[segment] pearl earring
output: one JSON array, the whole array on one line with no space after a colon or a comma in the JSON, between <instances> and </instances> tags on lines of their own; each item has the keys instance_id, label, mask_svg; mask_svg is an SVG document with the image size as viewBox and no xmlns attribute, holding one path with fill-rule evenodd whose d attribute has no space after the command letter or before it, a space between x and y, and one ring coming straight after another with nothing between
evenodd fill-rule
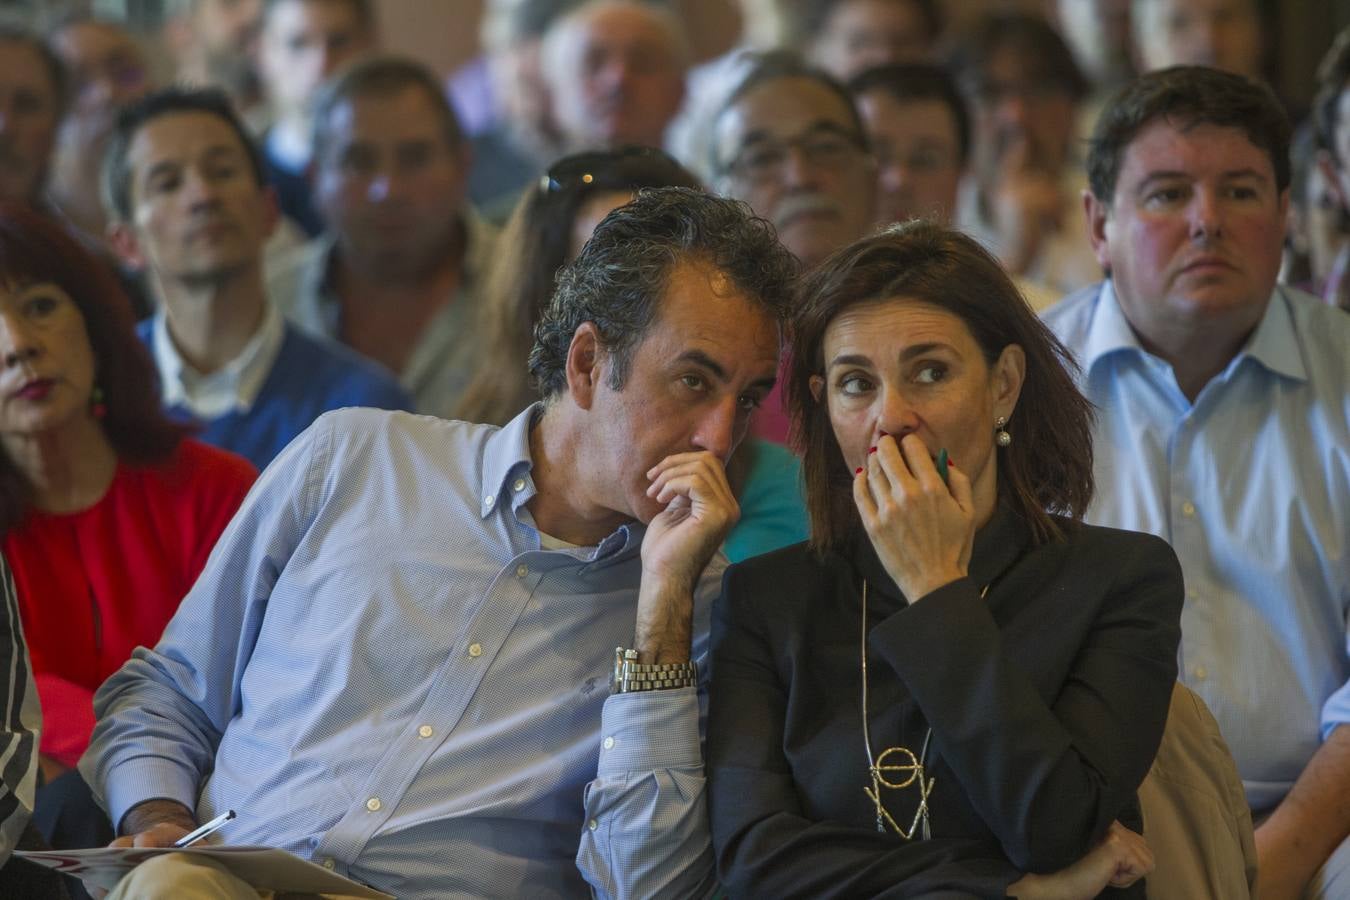
<instances>
[{"instance_id":1,"label":"pearl earring","mask_svg":"<svg viewBox=\"0 0 1350 900\"><path fill-rule=\"evenodd\" d=\"M1009 420L1003 416L999 416L996 420L995 424L996 432L995 439L998 446L1004 448L1008 447L1012 442L1012 437L1005 427Z\"/></svg>"}]
</instances>

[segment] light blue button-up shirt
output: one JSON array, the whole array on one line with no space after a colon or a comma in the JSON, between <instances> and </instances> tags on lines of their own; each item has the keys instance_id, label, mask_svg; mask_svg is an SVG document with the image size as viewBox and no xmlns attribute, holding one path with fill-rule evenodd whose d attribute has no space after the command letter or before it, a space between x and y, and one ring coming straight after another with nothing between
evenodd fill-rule
<instances>
[{"instance_id":1,"label":"light blue button-up shirt","mask_svg":"<svg viewBox=\"0 0 1350 900\"><path fill-rule=\"evenodd\" d=\"M95 696L99 725L81 768L117 823L132 805L151 798L171 798L193 808L201 822L231 807L240 817L217 834L226 844L279 846L400 898L585 896L589 879L603 896L687 896L704 889L711 870L699 735L700 701L694 688L608 697L614 647L632 645L643 527L624 525L594 548L545 551L525 505L534 495L528 437L534 406L502 429L373 410L345 410L323 416L265 470L154 651L142 648ZM725 562L719 557L705 574L695 598L695 659L705 660L708 614Z\"/></svg>"},{"instance_id":2,"label":"light blue button-up shirt","mask_svg":"<svg viewBox=\"0 0 1350 900\"><path fill-rule=\"evenodd\" d=\"M1143 349L1121 310L1109 281L1070 297L1044 314L1045 320L1082 363L1084 392L1099 409L1094 438L1096 497L1087 518L1094 523L1155 533L1171 542L1183 566L1187 593L1182 619L1180 678L1209 704L1236 759L1252 808L1263 812L1281 800L1330 731L1350 718L1350 459L1350 317L1290 288L1277 288L1258 327L1227 368L1208 383L1191 404L1179 388L1170 365Z\"/></svg>"}]
</instances>

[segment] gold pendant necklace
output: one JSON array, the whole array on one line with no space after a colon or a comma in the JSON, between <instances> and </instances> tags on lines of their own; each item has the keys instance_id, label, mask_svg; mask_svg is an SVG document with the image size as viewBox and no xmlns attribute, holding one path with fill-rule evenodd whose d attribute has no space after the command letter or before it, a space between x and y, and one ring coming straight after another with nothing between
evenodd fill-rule
<instances>
[{"instance_id":1,"label":"gold pendant necklace","mask_svg":"<svg viewBox=\"0 0 1350 900\"><path fill-rule=\"evenodd\" d=\"M931 725L927 730L918 757L910 749L902 746L893 746L883 751L874 759L871 747L868 721L867 626L868 583L864 578L862 590L862 617L860 647L862 686L862 727L871 785L862 788L875 808L877 832L884 832L889 828L905 840L912 840L917 831L923 841L931 838L928 801L937 779L926 776L926 762L932 735ZM881 788L903 790L917 783L919 791L919 802L908 830L901 827L886 809L881 798ZM980 595L983 600L989 588L987 584Z\"/></svg>"}]
</instances>

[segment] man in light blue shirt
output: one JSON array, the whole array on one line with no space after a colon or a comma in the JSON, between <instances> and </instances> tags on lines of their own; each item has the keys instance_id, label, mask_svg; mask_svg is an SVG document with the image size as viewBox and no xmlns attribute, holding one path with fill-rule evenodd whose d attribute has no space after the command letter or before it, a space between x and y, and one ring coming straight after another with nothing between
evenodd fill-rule
<instances>
[{"instance_id":1,"label":"man in light blue shirt","mask_svg":"<svg viewBox=\"0 0 1350 900\"><path fill-rule=\"evenodd\" d=\"M218 834L225 843L278 846L400 898L586 896L683 897L707 892L712 869L703 788L697 665L706 653L707 617L725 562L714 553L738 514L723 467L775 378L780 318L795 267L768 225L739 204L693 191L671 189L646 193L605 219L580 257L564 271L529 362L544 399L501 429L368 409L326 414L276 459L246 501L156 649L141 649L97 694L98 727L81 767L129 844L160 847L228 808L240 816ZM135 870L118 889L123 897L175 896L176 862Z\"/></svg>"},{"instance_id":2,"label":"man in light blue shirt","mask_svg":"<svg viewBox=\"0 0 1350 900\"><path fill-rule=\"evenodd\" d=\"M1099 120L1089 161L1090 192L1085 199L1091 241L1109 278L1046 312L1046 321L1081 362L1083 388L1099 409L1094 445L1097 494L1089 521L1155 533L1171 541L1185 570L1187 599L1182 618L1181 677L1212 709L1238 764L1256 820L1261 897L1350 897L1350 727L1350 663L1346 642L1350 595L1350 317L1276 283L1288 200L1290 127L1270 90L1237 76L1203 68L1176 68L1146 75L1117 98Z\"/></svg>"}]
</instances>

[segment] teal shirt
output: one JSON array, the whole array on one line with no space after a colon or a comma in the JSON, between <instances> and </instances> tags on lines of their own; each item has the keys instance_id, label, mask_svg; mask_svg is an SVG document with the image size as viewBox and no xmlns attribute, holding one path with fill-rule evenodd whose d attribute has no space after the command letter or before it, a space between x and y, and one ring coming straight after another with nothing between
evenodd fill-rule
<instances>
[{"instance_id":1,"label":"teal shirt","mask_svg":"<svg viewBox=\"0 0 1350 900\"><path fill-rule=\"evenodd\" d=\"M801 465L797 457L782 445L759 439L750 439L741 451L754 454L745 486L739 498L741 518L726 539L723 549L729 560L733 563L806 540L808 536L808 519L802 491Z\"/></svg>"}]
</instances>

